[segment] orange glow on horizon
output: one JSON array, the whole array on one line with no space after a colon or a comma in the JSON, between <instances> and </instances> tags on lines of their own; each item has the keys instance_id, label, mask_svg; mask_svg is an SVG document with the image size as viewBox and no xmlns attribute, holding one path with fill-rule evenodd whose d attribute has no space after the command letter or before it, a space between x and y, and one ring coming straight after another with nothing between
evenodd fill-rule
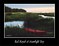
<instances>
[{"instance_id":1,"label":"orange glow on horizon","mask_svg":"<svg viewBox=\"0 0 59 46\"><path fill-rule=\"evenodd\" d=\"M55 8L53 7L44 7L42 8L24 8L27 12L31 12L38 13L46 13L55 12Z\"/></svg>"}]
</instances>

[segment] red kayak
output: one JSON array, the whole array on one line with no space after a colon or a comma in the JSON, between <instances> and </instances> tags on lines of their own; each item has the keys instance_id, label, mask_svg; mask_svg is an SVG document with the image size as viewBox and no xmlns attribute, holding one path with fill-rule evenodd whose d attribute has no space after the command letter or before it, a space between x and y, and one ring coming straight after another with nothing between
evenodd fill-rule
<instances>
[{"instance_id":1,"label":"red kayak","mask_svg":"<svg viewBox=\"0 0 59 46\"><path fill-rule=\"evenodd\" d=\"M29 28L25 28L25 30L31 32L36 32L34 33L38 32L36 33L45 32L47 31L40 30L36 30Z\"/></svg>"},{"instance_id":2,"label":"red kayak","mask_svg":"<svg viewBox=\"0 0 59 46\"><path fill-rule=\"evenodd\" d=\"M42 35L46 34L47 31L41 30L35 30L30 28L26 28L24 29L28 32L32 32L41 36Z\"/></svg>"}]
</instances>

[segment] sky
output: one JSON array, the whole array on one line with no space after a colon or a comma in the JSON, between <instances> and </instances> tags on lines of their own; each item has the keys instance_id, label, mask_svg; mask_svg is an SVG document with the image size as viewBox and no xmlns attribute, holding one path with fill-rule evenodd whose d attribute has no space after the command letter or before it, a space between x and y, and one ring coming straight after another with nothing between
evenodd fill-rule
<instances>
[{"instance_id":1,"label":"sky","mask_svg":"<svg viewBox=\"0 0 59 46\"><path fill-rule=\"evenodd\" d=\"M51 12L55 12L55 4L4 4L4 5L9 7L13 9L13 8L24 9L28 12L31 12L40 13L44 12L42 13L46 12L47 13Z\"/></svg>"}]
</instances>

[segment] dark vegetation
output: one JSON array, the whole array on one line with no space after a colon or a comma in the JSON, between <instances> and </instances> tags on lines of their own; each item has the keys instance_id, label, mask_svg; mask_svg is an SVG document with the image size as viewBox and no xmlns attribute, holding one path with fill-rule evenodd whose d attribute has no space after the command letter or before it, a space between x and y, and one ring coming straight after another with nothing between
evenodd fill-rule
<instances>
[{"instance_id":1,"label":"dark vegetation","mask_svg":"<svg viewBox=\"0 0 59 46\"><path fill-rule=\"evenodd\" d=\"M44 13L25 13L25 12L12 12L12 13L9 12L9 13L5 13L5 21L17 21L18 20L18 21L31 21L34 20L34 21L39 20L44 18L38 16L38 15L44 14ZM53 13L48 13L48 14L51 14L49 16L54 16L54 14ZM46 12L45 14L47 14ZM45 15L48 16L48 15ZM14 14L13 14L14 13Z\"/></svg>"},{"instance_id":2,"label":"dark vegetation","mask_svg":"<svg viewBox=\"0 0 59 46\"><path fill-rule=\"evenodd\" d=\"M26 12L26 10L22 9L12 9L9 7L5 6L5 12Z\"/></svg>"},{"instance_id":3,"label":"dark vegetation","mask_svg":"<svg viewBox=\"0 0 59 46\"><path fill-rule=\"evenodd\" d=\"M22 28L14 27L8 27L8 25L5 29L5 37L53 37L53 35L54 35L52 31L50 34L46 33L35 33L24 30L24 28L20 29ZM7 35L11 35L12 36L7 36Z\"/></svg>"}]
</instances>

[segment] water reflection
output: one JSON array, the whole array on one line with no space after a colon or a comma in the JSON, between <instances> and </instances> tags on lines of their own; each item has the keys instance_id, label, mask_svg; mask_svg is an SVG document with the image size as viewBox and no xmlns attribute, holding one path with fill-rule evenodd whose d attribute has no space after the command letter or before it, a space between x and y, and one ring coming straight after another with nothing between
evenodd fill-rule
<instances>
[{"instance_id":1,"label":"water reflection","mask_svg":"<svg viewBox=\"0 0 59 46\"><path fill-rule=\"evenodd\" d=\"M13 27L14 26L20 26L18 27L22 28L24 27L23 23L24 25L24 21L12 21L10 22L4 22L4 27L9 26Z\"/></svg>"}]
</instances>

